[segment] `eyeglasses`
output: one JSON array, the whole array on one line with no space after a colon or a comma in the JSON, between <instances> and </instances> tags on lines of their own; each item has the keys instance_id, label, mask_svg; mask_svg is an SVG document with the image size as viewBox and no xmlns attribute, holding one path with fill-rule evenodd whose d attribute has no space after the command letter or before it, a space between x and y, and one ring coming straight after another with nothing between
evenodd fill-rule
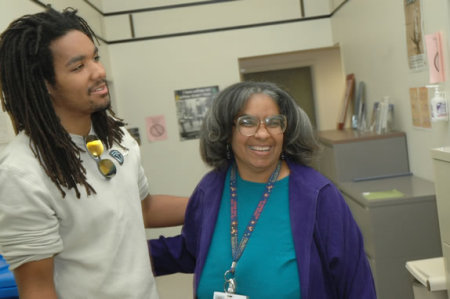
<instances>
[{"instance_id":1,"label":"eyeglasses","mask_svg":"<svg viewBox=\"0 0 450 299\"><path fill-rule=\"evenodd\" d=\"M105 178L109 178L113 177L116 173L116 168L112 160L108 159L101 159L101 156L104 150L103 144L97 136L93 135L89 135L85 138L86 146L87 150L97 163L97 168L98 166L99 171Z\"/></svg>"},{"instance_id":2,"label":"eyeglasses","mask_svg":"<svg viewBox=\"0 0 450 299\"><path fill-rule=\"evenodd\" d=\"M275 115L267 117L262 120L254 116L248 115L243 115L238 117L235 123L239 132L243 135L249 137L255 135L259 129L261 124L263 124L268 132L272 135L282 134L286 130L287 124L287 120L285 115Z\"/></svg>"}]
</instances>

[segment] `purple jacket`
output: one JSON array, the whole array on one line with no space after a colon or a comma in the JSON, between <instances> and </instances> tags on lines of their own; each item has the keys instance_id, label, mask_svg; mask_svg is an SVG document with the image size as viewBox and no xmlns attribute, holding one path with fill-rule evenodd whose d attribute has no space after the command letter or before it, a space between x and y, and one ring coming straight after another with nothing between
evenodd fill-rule
<instances>
[{"instance_id":1,"label":"purple jacket","mask_svg":"<svg viewBox=\"0 0 450 299\"><path fill-rule=\"evenodd\" d=\"M290 218L295 250L298 258L298 269L302 299L340 298L357 299L369 299L376 298L372 274L364 250L363 239L347 205L337 188L327 179L311 168L288 162L290 170L289 189ZM185 222L181 235L167 238L163 237L150 241L151 252L156 275L161 275L179 272L194 273L194 293L197 288L206 259L213 234L224 186L226 171L211 171L199 183L191 197L186 212Z\"/></svg>"}]
</instances>

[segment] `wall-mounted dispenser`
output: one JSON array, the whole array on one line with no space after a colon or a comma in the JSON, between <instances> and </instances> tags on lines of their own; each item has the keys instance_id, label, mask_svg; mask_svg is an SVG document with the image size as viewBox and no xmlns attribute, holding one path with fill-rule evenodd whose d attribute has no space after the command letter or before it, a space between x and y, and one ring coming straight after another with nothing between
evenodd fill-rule
<instances>
[{"instance_id":1,"label":"wall-mounted dispenser","mask_svg":"<svg viewBox=\"0 0 450 299\"><path fill-rule=\"evenodd\" d=\"M435 122L440 121L448 121L448 106L447 101L445 95L445 93L439 89L439 85L435 84L437 85L427 85L428 88L434 88L434 93L431 98L430 103L431 121Z\"/></svg>"}]
</instances>

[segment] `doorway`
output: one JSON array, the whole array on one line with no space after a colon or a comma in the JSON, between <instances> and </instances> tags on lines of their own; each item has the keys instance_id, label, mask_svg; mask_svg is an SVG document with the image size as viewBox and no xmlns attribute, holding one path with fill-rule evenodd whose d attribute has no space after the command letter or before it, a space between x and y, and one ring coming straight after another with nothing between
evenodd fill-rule
<instances>
[{"instance_id":1,"label":"doorway","mask_svg":"<svg viewBox=\"0 0 450 299\"><path fill-rule=\"evenodd\" d=\"M298 102L299 106L306 112L316 130L330 130L336 128L338 117L342 101L342 96L345 91L345 76L342 68L339 45L334 47L320 48L249 57L243 57L238 59L239 70L241 80L272 81L288 91Z\"/></svg>"},{"instance_id":2,"label":"doorway","mask_svg":"<svg viewBox=\"0 0 450 299\"><path fill-rule=\"evenodd\" d=\"M246 81L267 81L275 83L290 94L295 99L297 103L307 114L314 128L316 128L316 116L314 102L313 89L311 71L311 67L300 67L296 68L277 70L257 72L251 72L242 74L242 79Z\"/></svg>"}]
</instances>

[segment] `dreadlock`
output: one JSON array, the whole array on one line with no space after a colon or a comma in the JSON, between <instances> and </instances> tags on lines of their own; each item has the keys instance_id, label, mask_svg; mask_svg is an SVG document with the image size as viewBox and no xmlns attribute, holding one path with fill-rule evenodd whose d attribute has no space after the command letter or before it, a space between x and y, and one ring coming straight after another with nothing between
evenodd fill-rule
<instances>
[{"instance_id":1,"label":"dreadlock","mask_svg":"<svg viewBox=\"0 0 450 299\"><path fill-rule=\"evenodd\" d=\"M88 195L95 193L95 189L87 182L85 169L81 162L80 151L84 151L73 142L69 134L63 127L54 110L45 82L55 85L55 76L52 53L49 47L51 42L65 35L68 31L75 30L83 32L94 42L94 38L99 43L94 33L85 20L77 15L77 10L68 7L61 13L49 8L44 12L24 16L12 22L9 26L0 36L0 94L3 110L9 113L16 134L22 131L30 137L30 147L46 173L51 179L65 198L66 193L63 188L74 189L78 198L80 198L79 185L83 185ZM97 135L108 148L112 147L114 142L121 144L123 133L120 128L125 125L122 119L116 118L110 107L102 111L94 112L91 117L93 127Z\"/></svg>"}]
</instances>

